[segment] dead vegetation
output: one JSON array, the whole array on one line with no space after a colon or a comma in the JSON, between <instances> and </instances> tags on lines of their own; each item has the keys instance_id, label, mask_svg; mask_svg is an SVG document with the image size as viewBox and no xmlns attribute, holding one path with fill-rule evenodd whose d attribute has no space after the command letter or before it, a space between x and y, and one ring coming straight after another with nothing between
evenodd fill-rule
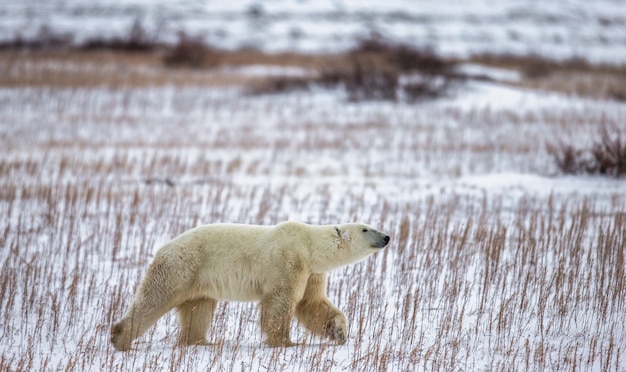
<instances>
[{"instance_id":1,"label":"dead vegetation","mask_svg":"<svg viewBox=\"0 0 626 372\"><path fill-rule=\"evenodd\" d=\"M215 68L165 68L162 51L41 51L36 52L10 51L0 54L0 84L6 88L0 108L5 125L0 132L0 309L6 321L1 324L0 370L186 370L205 368L213 370L442 370L624 370L626 287L624 271L625 211L623 192L607 191L612 179L594 193L551 191L545 194L529 194L515 185L502 191L462 184L464 175L507 173L542 174L551 163L544 140L565 134L578 144L603 123L606 112L569 110L522 113L510 110L419 107L397 104L376 108L353 105L347 108L284 97L212 96L206 87L259 84L257 80L215 72ZM170 349L177 335L176 321L171 313L139 341L136 352L115 353L108 342L109 327L127 305L156 247L194 225L212 222L273 223L294 218L313 223L365 220L392 234L393 242L382 255L332 274L329 295L349 317L350 340L338 348L295 328L292 336L303 344L291 349L263 348L256 305L220 304L209 336L211 347ZM453 74L453 66L425 54L413 68L409 51L366 44L349 55L315 56L263 53L251 50L220 52L218 66L257 64L303 67L325 73L327 66L347 66L347 73L325 75L332 87L353 80L356 101L363 87L380 86L379 95L399 100L394 71L428 71L434 76ZM623 175L624 136L608 126L581 159L578 146L556 145L552 154L563 169Z\"/></svg>"},{"instance_id":2,"label":"dead vegetation","mask_svg":"<svg viewBox=\"0 0 626 372\"><path fill-rule=\"evenodd\" d=\"M289 97L216 96L207 93L207 88L186 86L150 88L54 89L21 86L2 97L1 113L7 123L0 138L0 232L0 311L8 321L1 323L0 370L163 370L194 370L199 366L213 370L433 370L623 370L626 296L623 243L626 239L623 191L606 191L611 180L595 191L528 193L514 185L502 191L464 183L460 176L515 172L535 174L551 164L543 140L567 133L571 138L586 138L603 117L594 111L543 111L535 115L510 111L385 105L340 107ZM215 222L274 223L291 218L316 223L365 220L391 233L394 241L381 255L332 274L328 294L349 317L350 338L346 346L331 345L294 326L293 338L303 344L289 349L263 348L256 305L231 303L219 305L207 347L170 349L177 336L176 318L171 313L140 339L133 353L115 353L108 342L109 326L126 308L156 247L195 224Z\"/></svg>"},{"instance_id":3,"label":"dead vegetation","mask_svg":"<svg viewBox=\"0 0 626 372\"><path fill-rule=\"evenodd\" d=\"M169 48L163 58L163 62L166 66L173 67L208 68L217 66L221 64L220 57L220 52L214 50L207 45L202 38L189 36L182 32L178 36L178 41L174 46Z\"/></svg>"},{"instance_id":4,"label":"dead vegetation","mask_svg":"<svg viewBox=\"0 0 626 372\"><path fill-rule=\"evenodd\" d=\"M136 19L129 29L128 34L124 37L98 38L94 38L88 39L79 45L75 46L76 49L85 51L96 50L119 51L140 53L151 52L163 48L163 45L157 41L157 36L146 30L140 21Z\"/></svg>"},{"instance_id":5,"label":"dead vegetation","mask_svg":"<svg viewBox=\"0 0 626 372\"><path fill-rule=\"evenodd\" d=\"M270 55L255 50L227 51L212 47L200 37L194 37L180 31L178 41L173 45L159 43L157 37L146 30L138 20L129 29L128 36L113 38L93 38L75 46L68 37L64 38L44 29L32 40L17 39L3 43L0 48L10 52L17 53L15 59L24 59L20 54L26 51L71 53L116 52L128 55L139 54L148 55L141 59L154 70L156 58L166 67L187 68L206 71L220 67L254 63L278 65L290 64L311 69L310 77L273 77L250 81L252 94L270 94L309 89L315 87L345 89L349 101L387 100L392 101L415 101L438 98L446 94L451 85L464 79L455 71L453 62L437 55L432 49L415 47L386 40L372 39L363 40L358 46L344 54L321 56L292 55L285 53ZM122 71L107 71L107 76L113 73L113 77L128 72L123 64ZM82 81L102 81L106 83L105 77L97 78L78 79ZM144 77L148 85L158 84L157 80ZM200 78L199 83L210 83L212 79ZM137 85L140 78L132 78L132 85ZM182 74L179 70L170 75ZM51 58L64 58L56 55ZM235 84L241 82L234 78ZM137 70L130 67L129 71ZM64 81L77 79L62 79Z\"/></svg>"},{"instance_id":6,"label":"dead vegetation","mask_svg":"<svg viewBox=\"0 0 626 372\"><path fill-rule=\"evenodd\" d=\"M77 43L72 36L56 32L44 25L31 40L19 36L0 43L0 86L32 85L37 86L148 86L171 85L246 86L252 94L273 94L319 87L327 89L344 89L349 101L379 100L413 102L443 97L468 77L457 72L455 66L460 63L469 62L520 71L523 77L521 81L507 84L588 97L622 102L626 100L626 71L624 65L593 64L581 57L560 61L533 54L527 56L482 54L459 61L439 56L432 50L375 38L362 40L355 48L344 53L317 55L290 53L266 53L255 49L223 50L212 46L201 37L189 35L181 31L177 42L173 44L162 43L154 33L146 29L138 19L129 26L126 36L93 38ZM224 72L223 68L252 65L299 67L311 71L305 76L295 77L291 76L253 77ZM66 65L57 65L60 60ZM75 64L69 68L67 62Z\"/></svg>"},{"instance_id":7,"label":"dead vegetation","mask_svg":"<svg viewBox=\"0 0 626 372\"><path fill-rule=\"evenodd\" d=\"M585 173L602 175L616 177L620 177L626 175L626 138L620 129L616 126L604 125L600 132L600 138L593 143L590 148L585 149L562 143L556 144L547 144L548 150L554 158L560 170L566 174L581 174Z\"/></svg>"},{"instance_id":8,"label":"dead vegetation","mask_svg":"<svg viewBox=\"0 0 626 372\"><path fill-rule=\"evenodd\" d=\"M581 57L562 60L556 60L538 55L503 55L483 54L472 56L471 61L492 66L517 70L521 72L524 78L518 85L544 90L599 99L606 99L621 102L626 101L626 65L594 64Z\"/></svg>"},{"instance_id":9,"label":"dead vegetation","mask_svg":"<svg viewBox=\"0 0 626 372\"><path fill-rule=\"evenodd\" d=\"M90 51L99 50L131 52L142 53L154 51L164 47L165 45L157 41L157 36L147 30L137 18L130 26L126 35L119 37L96 37L90 38L79 43L75 42L73 36L68 34L59 33L47 26L41 26L36 35L31 38L24 38L18 34L15 38L0 42L0 51L19 51L24 52L49 51Z\"/></svg>"},{"instance_id":10,"label":"dead vegetation","mask_svg":"<svg viewBox=\"0 0 626 372\"><path fill-rule=\"evenodd\" d=\"M455 73L453 63L436 55L431 49L426 48L422 49L378 39L368 39L362 41L359 45L331 64L321 67L315 76L303 78L284 77L269 79L252 90L255 94L288 92L295 90L311 89L312 87L335 88L343 88L346 92L348 100L356 102L361 101L379 100L396 101L400 100L411 102L442 97L453 83L462 80L462 76Z\"/></svg>"},{"instance_id":11,"label":"dead vegetation","mask_svg":"<svg viewBox=\"0 0 626 372\"><path fill-rule=\"evenodd\" d=\"M118 186L83 179L73 185L54 182L26 187L5 181L8 168L3 167L3 213L9 217L2 225L5 248L2 258L0 290L0 312L16 322L4 322L1 330L8 349L3 347L0 367L4 370L90 369L124 370L131 363L136 370L195 368L198 364L218 370L262 365L267 368L303 368L317 372L339 367L362 371L379 371L393 367L403 370L499 369L522 370L537 368L618 370L623 367L623 338L620 314L625 305L624 251L615 247L626 239L621 203L608 210L600 200L575 197L543 200L523 199L512 212L502 208L502 199L483 200L450 192L409 204L387 203L384 209L364 202L364 194L354 193L344 196L343 205L357 216L375 214L394 237L393 245L379 257L333 274L328 293L346 313L350 322L350 342L344 346L330 345L296 328L294 336L304 344L288 350L263 348L256 323L259 315L256 305L221 304L208 337L214 344L209 347L170 349L176 338L176 319L169 315L139 341L133 353L115 353L108 343L109 324L121 315L155 248L166 239L198 223L219 220L225 216L239 216L241 222L271 223L286 218L280 204L290 197L300 211L315 209L315 202L325 200L325 196L294 196L290 188L272 189L267 186L249 186L221 181L208 186L179 184L174 188L159 184ZM157 154L142 167L141 173L159 173L166 159ZM329 223L344 212L329 204L316 221ZM108 166L126 173L134 167L131 159ZM70 166L59 170L59 179L74 171ZM263 195L262 204L244 202L257 199L256 195ZM20 173L13 171L11 178L18 182Z\"/></svg>"}]
</instances>

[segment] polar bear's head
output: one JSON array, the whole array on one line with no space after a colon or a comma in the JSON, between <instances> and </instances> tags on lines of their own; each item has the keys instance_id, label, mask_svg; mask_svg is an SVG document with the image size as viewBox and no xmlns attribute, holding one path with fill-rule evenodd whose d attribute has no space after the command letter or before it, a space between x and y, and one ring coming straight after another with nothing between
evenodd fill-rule
<instances>
[{"instance_id":1,"label":"polar bear's head","mask_svg":"<svg viewBox=\"0 0 626 372\"><path fill-rule=\"evenodd\" d=\"M390 240L389 236L368 225L357 223L345 224L332 226L332 232L334 244L331 252L332 266L337 267L352 263L358 262L371 254L379 251L387 245Z\"/></svg>"},{"instance_id":2,"label":"polar bear's head","mask_svg":"<svg viewBox=\"0 0 626 372\"><path fill-rule=\"evenodd\" d=\"M345 247L352 247L358 250L364 249L379 249L385 247L391 238L387 235L367 225L354 223L355 224L346 224L334 227L335 232L341 243L344 243Z\"/></svg>"}]
</instances>

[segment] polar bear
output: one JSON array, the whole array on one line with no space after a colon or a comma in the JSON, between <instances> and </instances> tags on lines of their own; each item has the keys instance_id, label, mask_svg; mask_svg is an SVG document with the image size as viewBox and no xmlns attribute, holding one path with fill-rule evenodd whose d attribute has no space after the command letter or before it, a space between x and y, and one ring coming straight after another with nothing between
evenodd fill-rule
<instances>
[{"instance_id":1,"label":"polar bear","mask_svg":"<svg viewBox=\"0 0 626 372\"><path fill-rule=\"evenodd\" d=\"M314 334L328 338L342 345L347 340L346 316L330 302L326 295L327 271L359 261L385 247L390 240L389 236L365 224L312 225L291 221L272 226L229 224L212 224L200 226L184 232L158 250L136 295L133 303L122 320L111 327L111 342L117 350L129 350L133 340L140 336L161 317L173 308L177 309L181 329L178 343L184 345L207 345L206 335L218 301L255 301L261 304L261 329L269 346L295 346L290 339L290 325L293 315Z\"/></svg>"}]
</instances>

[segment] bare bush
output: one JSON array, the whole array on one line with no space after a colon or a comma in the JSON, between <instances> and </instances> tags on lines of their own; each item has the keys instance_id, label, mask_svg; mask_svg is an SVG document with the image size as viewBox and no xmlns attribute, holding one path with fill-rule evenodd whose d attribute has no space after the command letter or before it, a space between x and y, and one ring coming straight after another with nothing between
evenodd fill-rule
<instances>
[{"instance_id":1,"label":"bare bush","mask_svg":"<svg viewBox=\"0 0 626 372\"><path fill-rule=\"evenodd\" d=\"M50 27L43 25L39 29L36 35L32 39L24 38L20 35L16 35L15 39L0 42L0 50L53 50L66 49L70 47L73 39L71 35L54 32Z\"/></svg>"},{"instance_id":2,"label":"bare bush","mask_svg":"<svg viewBox=\"0 0 626 372\"><path fill-rule=\"evenodd\" d=\"M252 86L248 92L254 95L267 94L277 94L294 91L308 90L314 80L304 77L276 77L278 78L269 79L260 84Z\"/></svg>"},{"instance_id":3,"label":"bare bush","mask_svg":"<svg viewBox=\"0 0 626 372\"><path fill-rule=\"evenodd\" d=\"M181 31L178 36L178 42L168 50L163 59L163 63L167 66L172 67L187 67L198 68L215 66L219 64L219 54L207 45L201 37L193 37L188 35Z\"/></svg>"},{"instance_id":4,"label":"bare bush","mask_svg":"<svg viewBox=\"0 0 626 372\"><path fill-rule=\"evenodd\" d=\"M361 56L369 54L379 55L388 64L398 71L403 72L418 72L430 75L450 75L454 70L454 63L437 55L433 49L428 47L419 48L404 44L375 38L362 40L360 44L351 50L350 54L354 56Z\"/></svg>"},{"instance_id":5,"label":"bare bush","mask_svg":"<svg viewBox=\"0 0 626 372\"><path fill-rule=\"evenodd\" d=\"M619 176L626 175L626 141L623 140L621 132L616 128L612 128L611 132L605 127L603 127L600 141L595 143L590 151L593 156L592 172L613 176Z\"/></svg>"},{"instance_id":6,"label":"bare bush","mask_svg":"<svg viewBox=\"0 0 626 372\"><path fill-rule=\"evenodd\" d=\"M378 39L366 39L346 54L341 61L322 69L315 78L307 79L288 77L280 77L271 79L254 89L254 94L285 92L306 89L316 85L329 88L339 87L344 88L350 101L386 100L390 101L403 100L411 102L420 100L437 98L445 94L453 81L458 81L461 77L454 72L454 64L440 57L430 48L421 49Z\"/></svg>"},{"instance_id":7,"label":"bare bush","mask_svg":"<svg viewBox=\"0 0 626 372\"><path fill-rule=\"evenodd\" d=\"M363 41L349 53L355 61L371 58L378 59L382 69L374 64L364 72L376 75L380 70L389 71L395 75L395 84L396 92L408 101L413 101L438 98L446 93L452 82L463 78L455 72L455 64L437 55L432 48L419 48L404 44L400 44L379 39L368 39ZM402 82L401 76L407 76L410 78ZM382 86L383 90L388 90L389 84Z\"/></svg>"},{"instance_id":8,"label":"bare bush","mask_svg":"<svg viewBox=\"0 0 626 372\"><path fill-rule=\"evenodd\" d=\"M348 99L352 101L383 100L396 100L399 82L398 72L353 58L351 64L350 68L343 70L331 70L323 73L320 80L327 85L337 84L338 85L343 85L348 95Z\"/></svg>"},{"instance_id":9,"label":"bare bush","mask_svg":"<svg viewBox=\"0 0 626 372\"><path fill-rule=\"evenodd\" d=\"M144 52L156 50L159 46L156 35L153 34L147 31L139 19L136 19L129 29L128 34L124 37L116 37L106 38L96 37L88 39L77 48L81 50L116 50L134 52Z\"/></svg>"},{"instance_id":10,"label":"bare bush","mask_svg":"<svg viewBox=\"0 0 626 372\"><path fill-rule=\"evenodd\" d=\"M547 144L548 150L553 156L557 165L564 173L569 174L574 174L578 173L582 169L584 169L584 165L581 161L581 151L577 149L572 146L561 143L558 145Z\"/></svg>"},{"instance_id":11,"label":"bare bush","mask_svg":"<svg viewBox=\"0 0 626 372\"><path fill-rule=\"evenodd\" d=\"M427 76L425 77L421 77L417 80L413 80L403 85L402 91L407 101L415 101L427 99L434 99L438 98L444 94L452 83L451 80L444 78L439 78L431 76Z\"/></svg>"},{"instance_id":12,"label":"bare bush","mask_svg":"<svg viewBox=\"0 0 626 372\"><path fill-rule=\"evenodd\" d=\"M622 132L614 126L611 127L605 126L601 129L600 139L594 143L590 149L578 149L573 146L560 143L558 145L548 144L547 148L554 158L557 165L561 171L567 174L577 174L584 173L606 175L616 177L626 175L626 143L622 136Z\"/></svg>"}]
</instances>

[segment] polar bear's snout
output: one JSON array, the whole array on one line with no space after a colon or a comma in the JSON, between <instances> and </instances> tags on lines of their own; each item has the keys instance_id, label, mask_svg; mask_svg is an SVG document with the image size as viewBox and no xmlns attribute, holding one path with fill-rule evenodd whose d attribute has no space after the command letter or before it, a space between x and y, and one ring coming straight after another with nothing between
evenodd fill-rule
<instances>
[{"instance_id":1,"label":"polar bear's snout","mask_svg":"<svg viewBox=\"0 0 626 372\"><path fill-rule=\"evenodd\" d=\"M368 229L364 231L367 235L368 240L370 241L373 248L382 248L386 246L389 242L391 237L387 235L378 231L372 229Z\"/></svg>"},{"instance_id":2,"label":"polar bear's snout","mask_svg":"<svg viewBox=\"0 0 626 372\"><path fill-rule=\"evenodd\" d=\"M386 246L389 242L390 240L390 236L386 235L385 234L375 246L377 248L382 248Z\"/></svg>"}]
</instances>

